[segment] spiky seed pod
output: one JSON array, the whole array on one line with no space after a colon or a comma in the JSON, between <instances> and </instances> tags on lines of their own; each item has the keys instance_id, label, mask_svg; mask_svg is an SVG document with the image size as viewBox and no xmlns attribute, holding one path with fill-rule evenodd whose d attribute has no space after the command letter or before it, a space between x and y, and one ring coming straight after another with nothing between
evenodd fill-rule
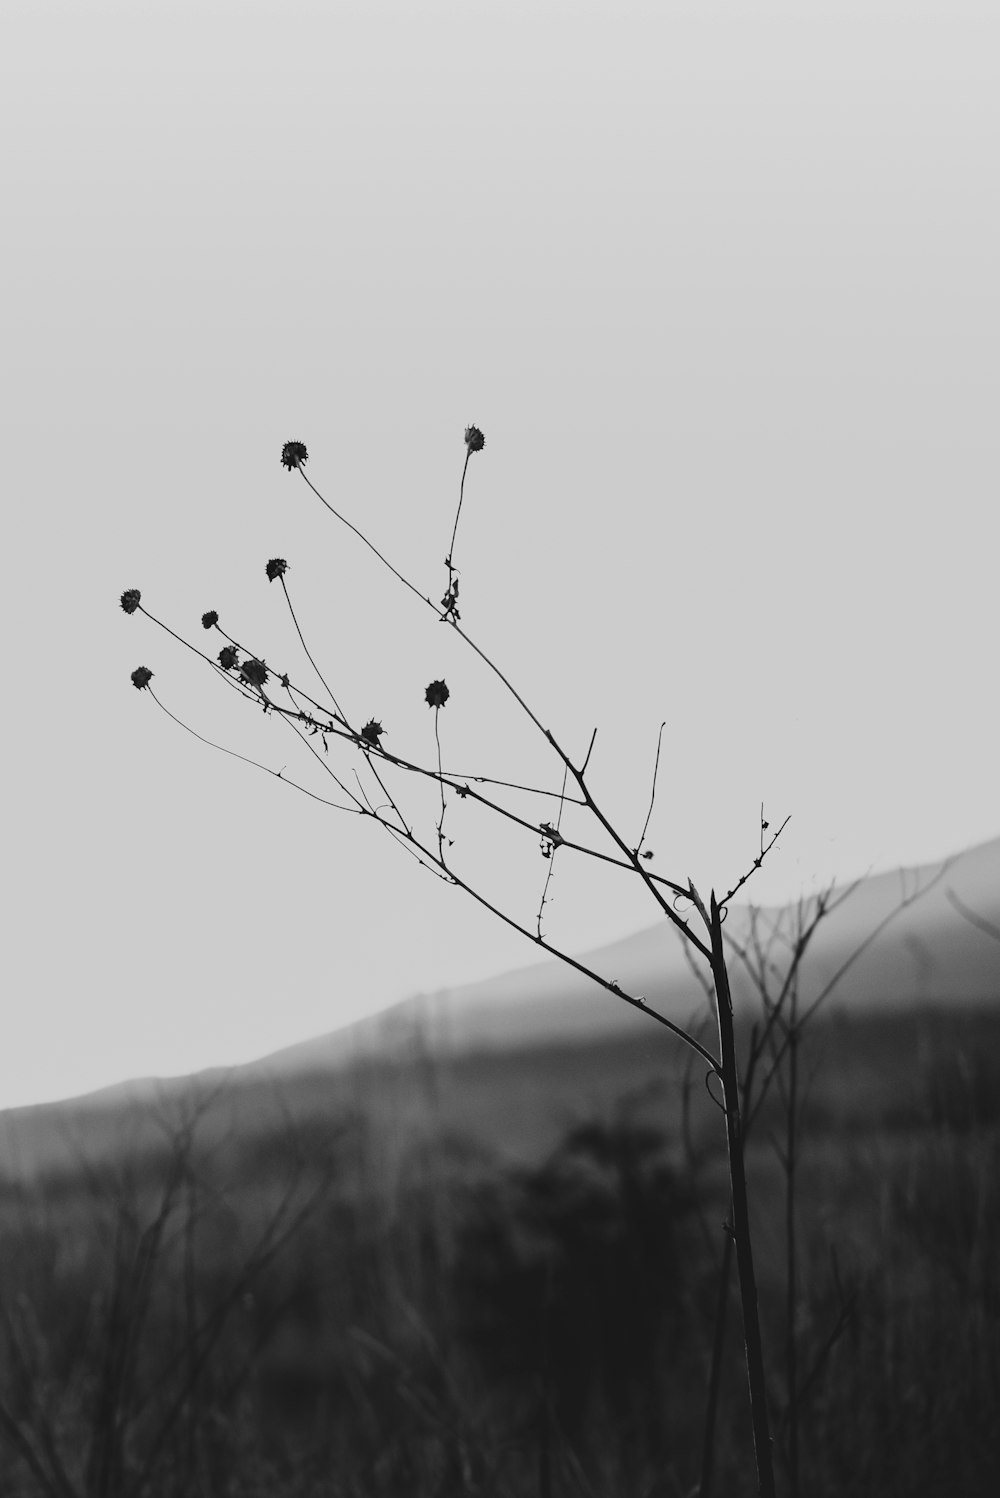
<instances>
[{"instance_id":1,"label":"spiky seed pod","mask_svg":"<svg viewBox=\"0 0 1000 1498\"><path fill-rule=\"evenodd\" d=\"M140 690L147 687L153 675L152 671L144 666L140 666L131 673L131 680L134 686Z\"/></svg>"},{"instance_id":2,"label":"spiky seed pod","mask_svg":"<svg viewBox=\"0 0 1000 1498\"><path fill-rule=\"evenodd\" d=\"M212 610L203 614L201 618L202 625L207 631L218 624L219 616L216 611Z\"/></svg>"},{"instance_id":3,"label":"spiky seed pod","mask_svg":"<svg viewBox=\"0 0 1000 1498\"><path fill-rule=\"evenodd\" d=\"M120 606L126 614L132 614L137 610L140 604L141 596L140 590L136 589L128 589L121 595L120 602Z\"/></svg>"},{"instance_id":4,"label":"spiky seed pod","mask_svg":"<svg viewBox=\"0 0 1000 1498\"><path fill-rule=\"evenodd\" d=\"M227 645L220 650L218 658L220 664L224 670L228 671L234 669L238 663L238 654L236 649L232 645Z\"/></svg>"},{"instance_id":5,"label":"spiky seed pod","mask_svg":"<svg viewBox=\"0 0 1000 1498\"><path fill-rule=\"evenodd\" d=\"M261 689L268 679L269 674L264 661L254 658L245 661L240 668L240 677L250 685Z\"/></svg>"},{"instance_id":6,"label":"spiky seed pod","mask_svg":"<svg viewBox=\"0 0 1000 1498\"><path fill-rule=\"evenodd\" d=\"M385 731L381 723L377 720L371 719L361 728L361 737L367 743L375 747L380 747L380 737Z\"/></svg>"},{"instance_id":7,"label":"spiky seed pod","mask_svg":"<svg viewBox=\"0 0 1000 1498\"><path fill-rule=\"evenodd\" d=\"M465 441L470 453L479 451L483 449L485 444L485 438L483 433L477 426L470 426L465 429Z\"/></svg>"},{"instance_id":8,"label":"spiky seed pod","mask_svg":"<svg viewBox=\"0 0 1000 1498\"><path fill-rule=\"evenodd\" d=\"M425 691L425 700L430 707L438 708L444 706L450 695L450 691L443 679L430 682Z\"/></svg>"},{"instance_id":9,"label":"spiky seed pod","mask_svg":"<svg viewBox=\"0 0 1000 1498\"><path fill-rule=\"evenodd\" d=\"M308 459L307 447L301 441L288 441L283 446L281 458L281 462L289 471L301 467Z\"/></svg>"},{"instance_id":10,"label":"spiky seed pod","mask_svg":"<svg viewBox=\"0 0 1000 1498\"><path fill-rule=\"evenodd\" d=\"M286 571L288 565L286 560L279 558L273 558L267 562L266 569L268 580L272 582L276 579L282 577Z\"/></svg>"}]
</instances>

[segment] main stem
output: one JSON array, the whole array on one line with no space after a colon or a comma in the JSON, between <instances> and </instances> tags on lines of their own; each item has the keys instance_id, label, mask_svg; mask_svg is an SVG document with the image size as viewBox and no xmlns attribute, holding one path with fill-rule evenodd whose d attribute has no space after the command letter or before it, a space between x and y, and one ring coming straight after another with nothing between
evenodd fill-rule
<instances>
[{"instance_id":1,"label":"main stem","mask_svg":"<svg viewBox=\"0 0 1000 1498\"><path fill-rule=\"evenodd\" d=\"M745 1351L757 1472L759 1498L775 1498L775 1485L756 1281L753 1258L743 1148L743 1140L731 991L722 938L722 915L713 891L711 899L711 931L712 969L716 992L730 1175L732 1211L732 1233L736 1251L744 1331Z\"/></svg>"},{"instance_id":2,"label":"main stem","mask_svg":"<svg viewBox=\"0 0 1000 1498\"><path fill-rule=\"evenodd\" d=\"M799 1121L797 984L792 986L789 1040L789 1069L785 1151L786 1194L785 1217L786 1249L786 1367L788 1410L788 1435L790 1498L799 1498L799 1425L796 1311L798 1299L796 1194L798 1165L797 1140Z\"/></svg>"}]
</instances>

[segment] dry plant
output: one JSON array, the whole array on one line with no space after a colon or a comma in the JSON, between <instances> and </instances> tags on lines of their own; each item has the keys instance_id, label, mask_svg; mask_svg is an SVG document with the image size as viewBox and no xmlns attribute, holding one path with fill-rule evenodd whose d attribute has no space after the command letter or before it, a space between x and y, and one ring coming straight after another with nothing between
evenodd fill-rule
<instances>
[{"instance_id":1,"label":"dry plant","mask_svg":"<svg viewBox=\"0 0 1000 1498\"><path fill-rule=\"evenodd\" d=\"M943 879L949 866L945 863L932 877L914 880L902 874L898 901L853 948L818 991L806 999L802 983L805 958L825 920L850 898L861 881L839 888L831 885L815 896L772 912L749 906L747 934L740 940L730 929L725 932L726 946L745 974L758 1001L762 1019L753 1023L740 1070L744 1148L770 1100L774 1118L766 1136L779 1162L782 1181L784 1299L783 1400L777 1403L776 1437L784 1462L790 1498L801 1494L800 1426L803 1407L821 1379L830 1355L848 1327L856 1308L857 1294L844 1288L834 1243L829 1250L830 1295L837 1313L804 1350L799 1326L800 1282L799 1194L806 1105L812 1077L803 1075L802 1046L808 1027L835 992L850 969L894 921ZM709 1498L713 1489L716 1423L734 1238L726 1232L719 1269L719 1290L706 1411L698 1498ZM690 1067L685 1086L685 1138L689 1162L697 1157L689 1134ZM692 963L692 969L714 1007L715 995L708 977Z\"/></svg>"},{"instance_id":2,"label":"dry plant","mask_svg":"<svg viewBox=\"0 0 1000 1498\"><path fill-rule=\"evenodd\" d=\"M0 1444L4 1465L3 1494L64 1498L136 1498L164 1491L204 1492L203 1477L219 1456L218 1446L279 1318L248 1315L257 1291L327 1199L329 1182L312 1178L292 1154L270 1202L258 1195L251 1212L205 1166L211 1162L195 1137L212 1097L156 1117L163 1137L160 1149L96 1166L78 1151L74 1174L80 1190L61 1191L57 1181L25 1192L15 1224L4 1231L4 1276L0 1290Z\"/></svg>"},{"instance_id":3,"label":"dry plant","mask_svg":"<svg viewBox=\"0 0 1000 1498\"><path fill-rule=\"evenodd\" d=\"M438 604L407 578L357 526L331 504L305 474L308 451L300 441L286 441L280 456L285 469L298 475L333 518L373 554L394 580L462 640L534 727L553 759L559 789L518 784L484 774L458 775L446 770L441 739L441 714L452 696L443 678L428 682L423 696L433 715L435 751L430 763L419 763L390 751L383 742L385 728L375 717L363 722L341 704L306 641L289 592L286 559L273 557L265 566L267 579L280 585L304 654L322 684L326 700L312 697L289 671L276 671L260 652L224 630L215 610L202 615L203 630L221 635L224 643L214 657L187 640L144 608L138 588L124 591L119 603L126 614L142 613L206 663L222 687L288 726L337 789L334 800L241 753L237 757L327 806L371 821L433 874L462 891L532 943L670 1031L703 1064L721 1096L728 1151L731 1219L726 1228L736 1257L758 1493L768 1498L775 1493L774 1462L745 1167L745 1131L724 920L730 903L765 858L787 823L772 831L761 810L759 843L745 874L720 897L713 888L706 900L692 882L671 879L651 871L652 852L645 844L655 800L660 753L658 744L648 813L638 840L619 831L598 801L588 774L597 729L583 757L569 752L490 655L478 645L462 625L455 551L470 458L485 447L484 433L472 425L465 430L465 456L453 529L445 562L447 587ZM627 992L615 978L598 973L543 935L542 916L557 858L587 857L632 876L685 945L712 990L718 1037L711 1046L657 1011L643 995ZM469 800L540 846L549 868L534 925L505 908L457 868L444 828L450 803ZM397 783L411 776L435 786L435 825L422 831L408 813ZM569 838L564 831L563 812L569 805L590 819L591 841ZM142 665L132 673L133 684L190 733L194 731L159 700L150 685L153 673ZM760 1046L772 1043L777 1034L776 1008L767 1017ZM333 756L336 752L355 757L350 774ZM539 803L553 807L548 817L537 813ZM603 839L609 851L593 846Z\"/></svg>"}]
</instances>

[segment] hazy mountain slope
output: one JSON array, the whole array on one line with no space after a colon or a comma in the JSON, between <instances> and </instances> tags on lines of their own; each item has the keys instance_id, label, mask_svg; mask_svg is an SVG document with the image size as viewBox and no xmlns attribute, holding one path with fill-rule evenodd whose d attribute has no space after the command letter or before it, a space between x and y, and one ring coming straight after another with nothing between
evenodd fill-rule
<instances>
[{"instance_id":1,"label":"hazy mountain slope","mask_svg":"<svg viewBox=\"0 0 1000 1498\"><path fill-rule=\"evenodd\" d=\"M183 1078L130 1082L81 1099L0 1113L0 1170L24 1178L49 1167L78 1172L82 1160L110 1159L127 1147L162 1148L177 1120L204 1105L204 1125L212 1138L245 1141L294 1125L354 1112L377 1119L403 1145L436 1108L459 1129L489 1120L507 1136L526 1135L539 1126L540 1110L594 1102L643 1079L643 1067L657 1073L680 1047L649 1045L650 1021L553 959L483 982L405 1001L377 1016L246 1065ZM950 894L1000 931L1000 844L1000 838L968 851L949 864L864 880L820 926L803 973L805 998L816 994L898 906L903 895L923 887L927 894L903 911L852 965L829 1004L874 1022L899 1010L1000 1003L1000 943L958 913ZM706 1015L706 1000L666 922L583 956L583 960L680 1022ZM748 907L733 905L726 928L733 940L745 941L752 921ZM732 964L736 1005L746 1013L754 1000L736 958ZM794 917L788 910L759 912L761 931Z\"/></svg>"},{"instance_id":2,"label":"hazy mountain slope","mask_svg":"<svg viewBox=\"0 0 1000 1498\"><path fill-rule=\"evenodd\" d=\"M1000 931L1000 838L970 849L947 863L871 877L860 882L821 923L803 968L803 996L816 997L907 896L926 891L898 915L854 961L836 988L835 1001L841 1006L1000 1002L1000 943L969 922L952 903L952 895ZM254 1064L276 1075L339 1064L355 1056L411 1047L415 1041L435 1051L518 1045L549 1039L581 1040L647 1023L642 1016L554 958L477 983L416 997L350 1027L289 1048ZM705 1012L706 1001L673 929L664 921L579 957L581 961L632 994L641 994L658 1010L679 1023ZM734 942L745 943L752 927L750 906L732 905L726 931ZM775 928L792 933L795 908L761 910L756 918L762 934ZM735 1003L754 1003L752 988L737 958L732 965Z\"/></svg>"}]
</instances>

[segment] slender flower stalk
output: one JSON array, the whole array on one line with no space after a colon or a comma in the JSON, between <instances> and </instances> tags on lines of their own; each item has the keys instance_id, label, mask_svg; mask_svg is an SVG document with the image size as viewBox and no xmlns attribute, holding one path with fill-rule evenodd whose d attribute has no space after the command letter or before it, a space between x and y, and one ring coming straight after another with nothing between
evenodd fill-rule
<instances>
[{"instance_id":1,"label":"slender flower stalk","mask_svg":"<svg viewBox=\"0 0 1000 1498\"><path fill-rule=\"evenodd\" d=\"M275 574L279 578L293 623L304 651L318 678L327 692L334 707L338 719L343 723L346 728L350 726L333 692L310 651L302 631L290 597L284 573L286 564L283 563L281 571ZM273 580L270 568L275 565L272 561L268 566L268 579Z\"/></svg>"},{"instance_id":2,"label":"slender flower stalk","mask_svg":"<svg viewBox=\"0 0 1000 1498\"><path fill-rule=\"evenodd\" d=\"M474 426L465 429L466 455L460 483L460 495L454 523L452 536L445 562L448 572L448 579L446 592L441 602L442 618L449 618L456 622L461 617L457 606L459 587L457 572L453 561L458 527L464 499L464 487L470 454L483 450L486 441L481 430Z\"/></svg>"},{"instance_id":3,"label":"slender flower stalk","mask_svg":"<svg viewBox=\"0 0 1000 1498\"><path fill-rule=\"evenodd\" d=\"M450 693L444 680L436 680L431 682L425 690L425 701L434 711L434 728L437 753L438 780L441 810L437 826L439 860L444 864L444 824L446 813L445 787L439 726L440 711L449 699Z\"/></svg>"},{"instance_id":4,"label":"slender flower stalk","mask_svg":"<svg viewBox=\"0 0 1000 1498\"><path fill-rule=\"evenodd\" d=\"M611 823L600 813L590 791L585 791L587 804L615 840L645 884L664 915L691 941L706 960L710 959L709 946L691 932L689 926L657 891L653 880L635 852L629 848L613 829ZM453 616L447 621L483 663L496 675L538 730L550 744L574 778L579 783L581 772L572 762L503 672L463 629ZM433 603L411 582L369 541L367 537L328 502L300 467L302 477L316 496L331 513L366 545L392 574L423 602L437 613Z\"/></svg>"}]
</instances>

